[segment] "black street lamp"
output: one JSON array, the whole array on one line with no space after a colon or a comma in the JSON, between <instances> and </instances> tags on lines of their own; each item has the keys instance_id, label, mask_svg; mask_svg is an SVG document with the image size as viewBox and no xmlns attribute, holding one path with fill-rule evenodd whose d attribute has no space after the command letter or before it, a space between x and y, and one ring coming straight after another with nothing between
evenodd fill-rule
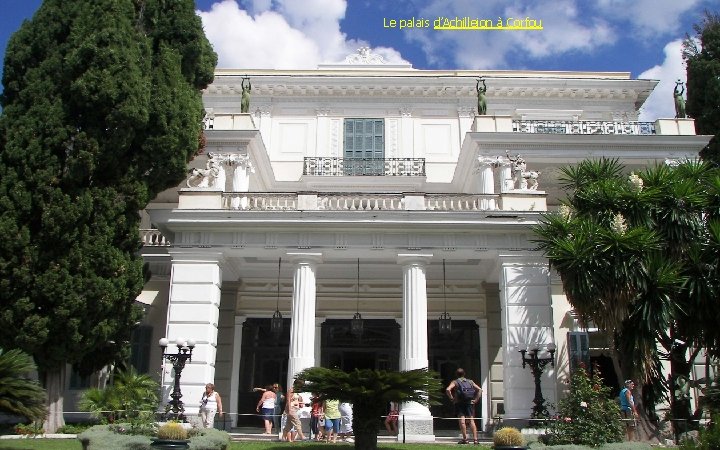
<instances>
[{"instance_id":1,"label":"black street lamp","mask_svg":"<svg viewBox=\"0 0 720 450\"><path fill-rule=\"evenodd\" d=\"M545 419L549 417L549 413L541 390L541 376L545 367L549 362L554 368L554 355L556 348L555 343L549 343L546 348L550 355L549 357L539 357L540 348L535 348L531 350L524 348L518 349L522 356L523 368L529 365L534 378L535 388L535 396L533 400L534 404L532 412L531 419Z\"/></svg>"},{"instance_id":2,"label":"black street lamp","mask_svg":"<svg viewBox=\"0 0 720 450\"><path fill-rule=\"evenodd\" d=\"M185 421L184 409L184 405L181 400L182 396L180 385L181 373L187 361L191 361L192 353L195 346L195 341L191 339L187 340L180 337L175 340L177 347L177 353L166 353L165 351L169 343L168 338L160 338L159 343L162 350L161 356L163 361L167 360L172 363L174 371L174 385L173 390L170 396L172 399L168 405L169 409L176 420Z\"/></svg>"}]
</instances>

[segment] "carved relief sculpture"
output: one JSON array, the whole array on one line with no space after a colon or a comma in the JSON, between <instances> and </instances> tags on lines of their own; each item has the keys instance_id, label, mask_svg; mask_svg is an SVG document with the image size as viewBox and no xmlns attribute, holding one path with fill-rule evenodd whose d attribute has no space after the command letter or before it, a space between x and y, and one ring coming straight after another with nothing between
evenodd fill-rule
<instances>
[{"instance_id":1,"label":"carved relief sculpture","mask_svg":"<svg viewBox=\"0 0 720 450\"><path fill-rule=\"evenodd\" d=\"M189 188L201 188L224 189L225 173L222 166L222 162L210 155L206 164L206 168L194 168L189 171L190 175L186 183Z\"/></svg>"},{"instance_id":2,"label":"carved relief sculpture","mask_svg":"<svg viewBox=\"0 0 720 450\"><path fill-rule=\"evenodd\" d=\"M517 189L524 190L537 190L538 186L538 179L542 172L538 171L527 171L526 162L519 154L514 157L510 156L509 152L505 152L512 165L514 175L513 184L514 189L517 182Z\"/></svg>"}]
</instances>

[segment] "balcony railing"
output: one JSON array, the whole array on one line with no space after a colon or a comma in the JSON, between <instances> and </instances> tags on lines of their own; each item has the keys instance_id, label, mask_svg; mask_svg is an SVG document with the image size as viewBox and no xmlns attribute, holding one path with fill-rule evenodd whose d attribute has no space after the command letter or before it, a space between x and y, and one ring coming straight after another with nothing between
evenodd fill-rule
<instances>
[{"instance_id":1,"label":"balcony railing","mask_svg":"<svg viewBox=\"0 0 720 450\"><path fill-rule=\"evenodd\" d=\"M593 134L652 135L656 134L655 122L625 122L603 121L561 121L539 120L513 120L513 132L547 134Z\"/></svg>"},{"instance_id":2,"label":"balcony railing","mask_svg":"<svg viewBox=\"0 0 720 450\"><path fill-rule=\"evenodd\" d=\"M303 175L316 176L425 176L425 158L347 158L325 157L305 157L304 162Z\"/></svg>"},{"instance_id":3,"label":"balcony railing","mask_svg":"<svg viewBox=\"0 0 720 450\"><path fill-rule=\"evenodd\" d=\"M420 194L380 193L320 193L316 194L270 193L254 192L250 193L224 193L222 203L224 209L251 211L289 211L298 210L347 211L386 211L419 210L450 211L456 212L465 211L484 211L497 209L499 196L491 194Z\"/></svg>"},{"instance_id":4,"label":"balcony railing","mask_svg":"<svg viewBox=\"0 0 720 450\"><path fill-rule=\"evenodd\" d=\"M170 246L171 244L162 234L159 230L155 229L140 229L140 235L141 239L144 246L153 246L157 247L166 246Z\"/></svg>"}]
</instances>

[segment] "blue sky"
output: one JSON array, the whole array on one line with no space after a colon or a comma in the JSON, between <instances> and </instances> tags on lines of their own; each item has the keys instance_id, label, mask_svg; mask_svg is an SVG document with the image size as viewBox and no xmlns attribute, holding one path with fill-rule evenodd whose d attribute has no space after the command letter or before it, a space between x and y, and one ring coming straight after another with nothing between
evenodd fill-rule
<instances>
[{"instance_id":1,"label":"blue sky","mask_svg":"<svg viewBox=\"0 0 720 450\"><path fill-rule=\"evenodd\" d=\"M632 77L657 79L662 81L642 111L646 120L674 114L671 94L675 79L684 77L679 45L686 33L693 33L692 25L701 21L705 9L718 10L719 0L397 0L385 2L366 0L196 0L196 7L203 21L207 35L218 53L220 68L260 68L311 69L324 62L338 62L361 46L368 46L387 61L411 63L415 69L496 69L630 72ZM438 17L467 17L482 19L530 18L542 21L543 31L443 31L425 27L399 29L387 27L390 20L410 22L426 18L431 25ZM8 38L41 5L41 0L0 0L4 12L0 17L0 47L3 57Z\"/></svg>"}]
</instances>

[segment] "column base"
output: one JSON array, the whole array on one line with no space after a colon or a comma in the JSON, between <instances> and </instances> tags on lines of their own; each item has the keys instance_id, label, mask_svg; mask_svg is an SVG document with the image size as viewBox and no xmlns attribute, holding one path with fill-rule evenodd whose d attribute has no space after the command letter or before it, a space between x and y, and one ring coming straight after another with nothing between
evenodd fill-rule
<instances>
[{"instance_id":1,"label":"column base","mask_svg":"<svg viewBox=\"0 0 720 450\"><path fill-rule=\"evenodd\" d=\"M398 442L402 442L404 437L405 442L435 442L435 437L433 427L433 422L432 417L414 416L402 416L402 413L398 420Z\"/></svg>"}]
</instances>

